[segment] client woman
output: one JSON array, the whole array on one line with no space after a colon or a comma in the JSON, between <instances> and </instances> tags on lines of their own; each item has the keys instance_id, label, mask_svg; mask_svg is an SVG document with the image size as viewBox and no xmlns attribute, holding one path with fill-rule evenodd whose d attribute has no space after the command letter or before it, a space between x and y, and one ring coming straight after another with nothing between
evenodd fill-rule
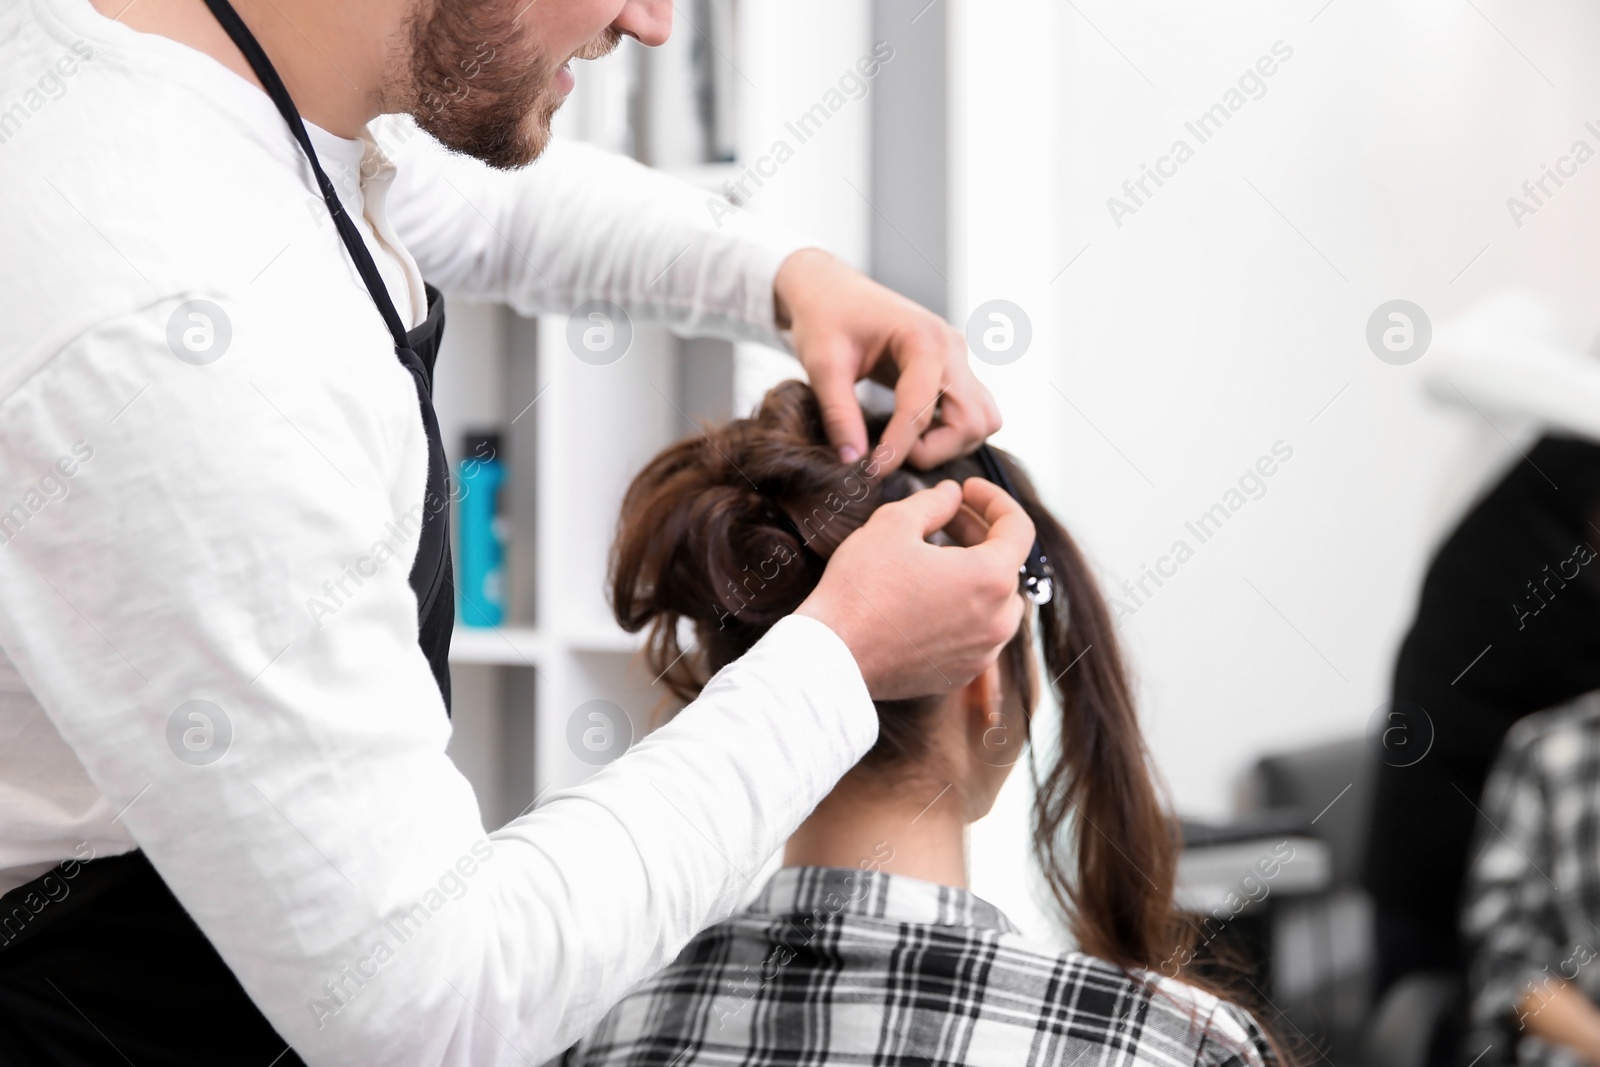
<instances>
[{"instance_id":1,"label":"client woman","mask_svg":"<svg viewBox=\"0 0 1600 1067\"><path fill-rule=\"evenodd\" d=\"M617 1065L913 1063L931 1065L1259 1065L1276 1060L1273 1046L1247 1013L1196 986L1158 973L1185 938L1172 906L1176 837L1153 788L1108 610L1071 538L1044 508L1016 463L989 449L922 475L902 470L880 477L872 460L844 468L830 449L812 389L790 381L769 392L756 415L667 448L637 478L626 495L611 563L615 615L630 632L649 627L652 668L686 701L800 603L821 578L826 557L881 504L947 478L1007 479L1035 525L1055 590L1039 612L1037 635L1062 714L1060 754L1038 784L1032 835L1040 865L1082 951L1062 954L1026 940L998 909L968 891L965 828L988 811L1028 735L1039 684L1032 625L1027 620L994 666L962 688L879 705L880 739L789 840L782 867L747 910L704 931L663 971L633 991L563 1061L570 1067ZM976 541L973 528L934 535ZM684 622L694 631L692 647L679 645ZM1070 815L1076 832L1070 844L1062 831Z\"/></svg>"}]
</instances>

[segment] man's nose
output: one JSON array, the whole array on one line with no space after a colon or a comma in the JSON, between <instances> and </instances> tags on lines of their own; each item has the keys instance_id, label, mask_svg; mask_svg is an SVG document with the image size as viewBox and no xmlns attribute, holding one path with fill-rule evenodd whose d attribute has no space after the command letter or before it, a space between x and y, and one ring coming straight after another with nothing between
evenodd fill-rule
<instances>
[{"instance_id":1,"label":"man's nose","mask_svg":"<svg viewBox=\"0 0 1600 1067\"><path fill-rule=\"evenodd\" d=\"M654 47L665 43L669 38L672 26L673 8L671 0L628 0L613 25L616 29L638 39L642 44Z\"/></svg>"}]
</instances>

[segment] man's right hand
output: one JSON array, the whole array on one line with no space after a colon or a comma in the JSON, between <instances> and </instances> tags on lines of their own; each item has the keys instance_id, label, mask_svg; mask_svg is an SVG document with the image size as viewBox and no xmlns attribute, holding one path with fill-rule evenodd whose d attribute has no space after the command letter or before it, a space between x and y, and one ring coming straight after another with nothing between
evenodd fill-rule
<instances>
[{"instance_id":1,"label":"man's right hand","mask_svg":"<svg viewBox=\"0 0 1600 1067\"><path fill-rule=\"evenodd\" d=\"M830 558L820 584L796 611L828 625L850 648L874 699L894 699L948 692L968 682L990 664L1017 631L1026 604L1019 591L1018 572L1032 545L1035 527L1020 505L997 485L973 477L960 487L952 479L876 510L865 525L845 539ZM989 525L985 539L969 548L928 544L925 537L951 523L965 501Z\"/></svg>"}]
</instances>

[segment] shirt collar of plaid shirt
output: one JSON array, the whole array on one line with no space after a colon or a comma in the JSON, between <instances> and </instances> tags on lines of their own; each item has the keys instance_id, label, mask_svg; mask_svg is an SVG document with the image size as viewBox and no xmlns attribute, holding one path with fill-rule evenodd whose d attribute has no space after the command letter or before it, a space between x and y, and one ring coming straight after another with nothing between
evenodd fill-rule
<instances>
[{"instance_id":1,"label":"shirt collar of plaid shirt","mask_svg":"<svg viewBox=\"0 0 1600 1067\"><path fill-rule=\"evenodd\" d=\"M998 908L968 890L869 869L818 867L783 867L777 872L746 909L746 916L787 916L807 914L824 919L842 915L902 922L998 930L1009 934L1021 932Z\"/></svg>"}]
</instances>

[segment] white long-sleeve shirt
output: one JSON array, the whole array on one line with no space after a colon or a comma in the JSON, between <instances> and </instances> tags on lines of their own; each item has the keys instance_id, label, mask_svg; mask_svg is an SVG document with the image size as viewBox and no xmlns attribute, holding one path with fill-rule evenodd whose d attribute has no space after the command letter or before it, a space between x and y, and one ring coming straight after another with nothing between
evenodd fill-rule
<instances>
[{"instance_id":1,"label":"white long-sleeve shirt","mask_svg":"<svg viewBox=\"0 0 1600 1067\"><path fill-rule=\"evenodd\" d=\"M631 985L734 904L764 860L874 741L877 721L856 664L834 633L809 618L785 620L680 716L588 781L486 837L469 787L444 754L450 725L416 638L416 600L406 581L417 543L401 519L422 502L427 453L414 385L316 196L305 161L265 94L203 54L103 19L83 0L0 0L0 609L0 890L63 860L142 848L272 1024L312 1064L536 1063L574 1039ZM700 195L625 161L569 145L513 175L447 156L401 125L382 132L401 166L396 177L375 144L312 131L324 163L363 230L403 316L420 319L423 276L448 291L504 300L529 313L602 297L689 329L779 342L772 332L772 275L792 246L743 220L717 229ZM361 557L382 558L332 618L311 619L304 604Z\"/></svg>"}]
</instances>

